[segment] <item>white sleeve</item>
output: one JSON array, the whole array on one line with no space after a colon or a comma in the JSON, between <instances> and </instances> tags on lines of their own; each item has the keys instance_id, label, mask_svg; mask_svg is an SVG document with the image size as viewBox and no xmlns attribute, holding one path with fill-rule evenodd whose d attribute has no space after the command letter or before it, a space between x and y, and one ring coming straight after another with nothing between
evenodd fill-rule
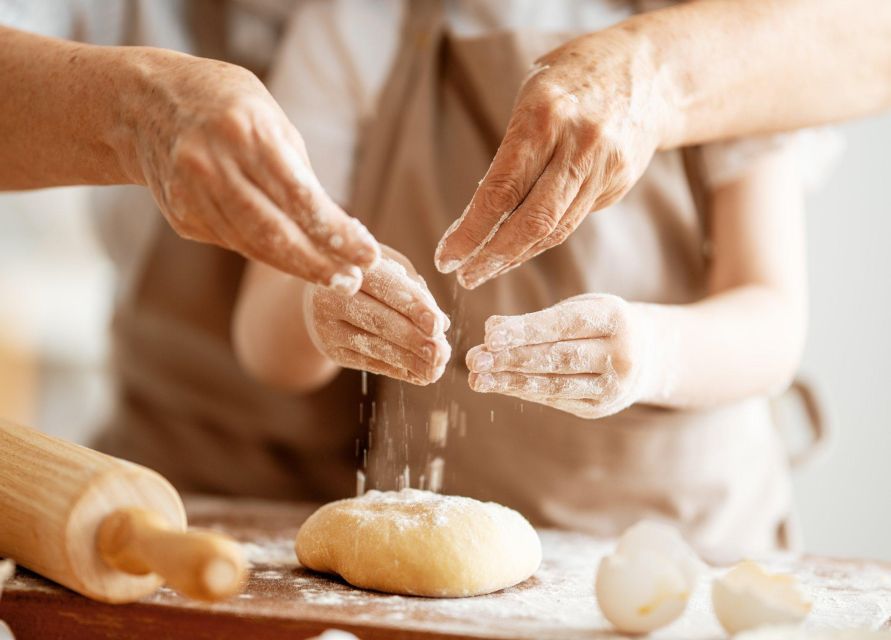
<instances>
[{"instance_id":1,"label":"white sleeve","mask_svg":"<svg viewBox=\"0 0 891 640\"><path fill-rule=\"evenodd\" d=\"M703 145L702 155L706 186L711 190L740 178L754 162L765 155L784 149L793 153L806 189L811 190L820 186L834 167L844 149L844 138L837 130L826 128L814 128L785 133L736 139Z\"/></svg>"},{"instance_id":2,"label":"white sleeve","mask_svg":"<svg viewBox=\"0 0 891 640\"><path fill-rule=\"evenodd\" d=\"M297 4L289 20L282 44L271 71L268 84L271 92L305 140L312 165L322 184L335 201L345 205L349 202L360 124L373 116L382 89L393 63L400 37L404 0L304 0Z\"/></svg>"}]
</instances>

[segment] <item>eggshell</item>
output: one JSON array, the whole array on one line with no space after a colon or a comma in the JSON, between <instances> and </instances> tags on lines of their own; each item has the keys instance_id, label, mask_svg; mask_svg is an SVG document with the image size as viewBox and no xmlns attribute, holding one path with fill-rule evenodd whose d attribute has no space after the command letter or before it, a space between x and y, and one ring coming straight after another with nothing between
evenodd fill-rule
<instances>
[{"instance_id":1,"label":"eggshell","mask_svg":"<svg viewBox=\"0 0 891 640\"><path fill-rule=\"evenodd\" d=\"M793 576L768 574L756 562L746 561L737 565L713 583L712 592L712 603L717 618L726 631L731 634L760 627L778 625L792 625L800 623L809 613L811 605L801 593Z\"/></svg>"},{"instance_id":2,"label":"eggshell","mask_svg":"<svg viewBox=\"0 0 891 640\"><path fill-rule=\"evenodd\" d=\"M600 608L606 618L619 630L628 633L647 633L671 623L682 614L703 566L701 561L674 528L666 524L644 521L628 529L621 537L614 553L603 558L598 568L595 584L595 591Z\"/></svg>"}]
</instances>

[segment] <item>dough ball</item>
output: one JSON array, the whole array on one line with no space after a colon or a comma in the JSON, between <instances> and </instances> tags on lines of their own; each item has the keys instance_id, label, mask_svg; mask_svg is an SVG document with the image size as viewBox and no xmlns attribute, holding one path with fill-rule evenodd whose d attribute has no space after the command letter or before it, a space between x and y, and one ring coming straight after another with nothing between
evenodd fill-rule
<instances>
[{"instance_id":1,"label":"dough ball","mask_svg":"<svg viewBox=\"0 0 891 640\"><path fill-rule=\"evenodd\" d=\"M298 558L305 567L318 571L338 574L353 586L392 593L433 597L461 597L485 594L512 586L530 577L541 564L541 547L538 535L526 519L515 511L491 502L485 503L466 497L446 496L426 491L405 489L398 492L370 491L361 497L337 501L321 507L304 524L297 535L296 548Z\"/></svg>"},{"instance_id":2,"label":"dough ball","mask_svg":"<svg viewBox=\"0 0 891 640\"><path fill-rule=\"evenodd\" d=\"M333 629L325 630L321 635L308 639L311 640L360 640L354 635L344 631Z\"/></svg>"}]
</instances>

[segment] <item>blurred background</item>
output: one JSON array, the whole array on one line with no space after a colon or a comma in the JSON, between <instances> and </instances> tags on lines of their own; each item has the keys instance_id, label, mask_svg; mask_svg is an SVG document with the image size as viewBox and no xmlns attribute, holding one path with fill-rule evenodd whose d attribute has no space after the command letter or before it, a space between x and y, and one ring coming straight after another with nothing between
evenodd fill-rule
<instances>
[{"instance_id":1,"label":"blurred background","mask_svg":"<svg viewBox=\"0 0 891 640\"><path fill-rule=\"evenodd\" d=\"M891 560L891 340L891 245L891 115L841 126L847 147L836 169L809 200L809 254L811 286L811 324L802 375L817 390L833 433L825 452L795 473L798 504L807 550L823 554L864 556ZM86 441L109 409L112 395L105 365L108 356L107 333L115 287L114 272L93 232L91 211L95 191L88 188L63 188L30 193L0 194L0 415L76 441Z\"/></svg>"}]
</instances>

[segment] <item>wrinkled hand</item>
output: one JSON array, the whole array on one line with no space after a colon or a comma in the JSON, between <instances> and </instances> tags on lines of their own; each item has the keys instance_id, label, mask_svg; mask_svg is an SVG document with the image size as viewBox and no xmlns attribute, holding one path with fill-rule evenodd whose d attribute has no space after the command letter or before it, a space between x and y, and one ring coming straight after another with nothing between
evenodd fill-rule
<instances>
[{"instance_id":1,"label":"wrinkled hand","mask_svg":"<svg viewBox=\"0 0 891 640\"><path fill-rule=\"evenodd\" d=\"M358 290L362 279L360 268L371 266L379 256L379 246L363 225L340 209L323 190L310 166L302 138L257 77L243 68L216 61L153 50L145 77L148 87L135 107L135 173L150 187L166 219L181 237L216 244L295 276L349 294Z\"/></svg>"},{"instance_id":2,"label":"wrinkled hand","mask_svg":"<svg viewBox=\"0 0 891 640\"><path fill-rule=\"evenodd\" d=\"M610 415L649 397L648 369L653 366L654 331L645 305L637 306L611 295L586 294L568 299L542 311L514 317L494 316L487 319L484 344L472 348L465 359L470 370L469 383L474 391L504 394L547 405L586 418L598 418Z\"/></svg>"},{"instance_id":3,"label":"wrinkled hand","mask_svg":"<svg viewBox=\"0 0 891 640\"><path fill-rule=\"evenodd\" d=\"M659 144L667 107L658 90L662 83L649 58L650 53L621 29L611 29L577 38L539 59L521 88L505 136L488 171L461 217L446 231L436 251L436 267L445 274L456 270L460 284L472 289L563 242L590 212L606 207L620 199L639 179Z\"/></svg>"},{"instance_id":4,"label":"wrinkled hand","mask_svg":"<svg viewBox=\"0 0 891 640\"><path fill-rule=\"evenodd\" d=\"M449 319L438 307L423 280L404 257L385 246L383 256L379 262L367 271L360 291L352 297L314 286L307 287L305 302L306 323L315 346L340 366L369 371L420 385L430 384L441 376L452 352L443 332L449 327Z\"/></svg>"}]
</instances>

